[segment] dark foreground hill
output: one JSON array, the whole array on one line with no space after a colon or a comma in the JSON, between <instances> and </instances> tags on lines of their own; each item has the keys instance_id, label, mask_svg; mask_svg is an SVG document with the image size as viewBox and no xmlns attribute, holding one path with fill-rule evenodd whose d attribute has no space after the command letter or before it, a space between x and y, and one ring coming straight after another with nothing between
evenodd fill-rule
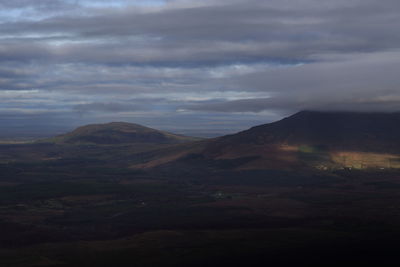
<instances>
[{"instance_id":1,"label":"dark foreground hill","mask_svg":"<svg viewBox=\"0 0 400 267\"><path fill-rule=\"evenodd\" d=\"M191 162L194 155L202 159L217 161L235 161L231 168L242 169L295 169L310 168L327 169L348 167L353 168L400 168L400 113L366 113L344 112L324 112L302 111L279 121L254 127L248 130L235 134L209 140L203 143L194 150L188 150L182 146L182 151L178 151L176 155L185 155L179 159L184 161L189 154ZM158 158L141 166L150 167L168 161L176 160L176 156L171 154L163 160Z\"/></svg>"},{"instance_id":2,"label":"dark foreground hill","mask_svg":"<svg viewBox=\"0 0 400 267\"><path fill-rule=\"evenodd\" d=\"M105 144L143 143L166 144L175 144L193 141L197 140L197 138L188 137L158 130L150 128L137 124L122 122L113 122L105 124L93 124L80 127L69 133L45 140L47 142L51 142L65 144L77 144L82 143Z\"/></svg>"}]
</instances>

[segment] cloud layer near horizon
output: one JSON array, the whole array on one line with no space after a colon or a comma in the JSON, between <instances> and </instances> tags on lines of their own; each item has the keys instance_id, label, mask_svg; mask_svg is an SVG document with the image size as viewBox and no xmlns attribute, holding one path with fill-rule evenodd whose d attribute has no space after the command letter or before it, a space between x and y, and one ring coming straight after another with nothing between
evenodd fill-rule
<instances>
[{"instance_id":1,"label":"cloud layer near horizon","mask_svg":"<svg viewBox=\"0 0 400 267\"><path fill-rule=\"evenodd\" d=\"M328 1L306 0L276 0L266 1L244 0L201 1L187 0L152 1L50 0L0 0L0 121L4 127L29 123L34 127L38 125L71 125L112 120L125 120L171 130L175 128L187 133L201 130L216 133L232 132L259 123L267 122L289 113L304 109L375 111L400 111L399 69L400 64L400 2L393 0L346 0Z\"/></svg>"}]
</instances>

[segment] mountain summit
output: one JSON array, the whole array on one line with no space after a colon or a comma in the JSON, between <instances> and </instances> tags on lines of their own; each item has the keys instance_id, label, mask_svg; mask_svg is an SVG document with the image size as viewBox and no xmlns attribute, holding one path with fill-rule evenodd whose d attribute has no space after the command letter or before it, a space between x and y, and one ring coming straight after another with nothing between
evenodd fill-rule
<instances>
[{"instance_id":1,"label":"mountain summit","mask_svg":"<svg viewBox=\"0 0 400 267\"><path fill-rule=\"evenodd\" d=\"M139 143L170 144L175 144L197 140L199 139L195 138L179 135L150 128L137 124L122 122L110 122L112 123L100 124L93 124L80 127L71 132L46 140L56 143L76 144L79 143L108 144Z\"/></svg>"}]
</instances>

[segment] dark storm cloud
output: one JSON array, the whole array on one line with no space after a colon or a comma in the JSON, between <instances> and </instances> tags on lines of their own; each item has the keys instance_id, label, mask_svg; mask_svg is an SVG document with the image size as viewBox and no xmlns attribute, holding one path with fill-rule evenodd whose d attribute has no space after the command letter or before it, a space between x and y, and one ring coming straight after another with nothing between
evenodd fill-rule
<instances>
[{"instance_id":1,"label":"dark storm cloud","mask_svg":"<svg viewBox=\"0 0 400 267\"><path fill-rule=\"evenodd\" d=\"M290 113L294 113L300 110L339 111L377 111L382 112L398 111L400 106L400 99L368 99L364 100L354 99L349 99L337 101L329 101L328 103L319 101L312 102L280 97L274 98L248 99L217 103L198 105L187 106L186 108L193 109L191 110L226 112L259 112L267 110Z\"/></svg>"},{"instance_id":2,"label":"dark storm cloud","mask_svg":"<svg viewBox=\"0 0 400 267\"><path fill-rule=\"evenodd\" d=\"M4 78L2 79L9 78L21 78L25 77L30 74L23 71L24 70L9 68L11 67L0 67L0 77Z\"/></svg>"},{"instance_id":3,"label":"dark storm cloud","mask_svg":"<svg viewBox=\"0 0 400 267\"><path fill-rule=\"evenodd\" d=\"M1 28L2 34L26 35L33 34L47 36L63 33L70 40L84 40L84 43L58 45L52 52L54 57L60 60L101 63L164 64L184 64L189 61L193 64L229 64L233 62L280 61L295 62L301 60L309 60L322 53L343 53L377 51L398 48L400 41L398 12L400 7L398 1L337 1L338 4L318 4L314 1L303 1L293 6L284 1L267 4L261 1L234 1L219 5L179 8L167 8L151 12L140 12L136 8L102 11L91 15L57 16L33 22L20 22L4 23Z\"/></svg>"},{"instance_id":4,"label":"dark storm cloud","mask_svg":"<svg viewBox=\"0 0 400 267\"><path fill-rule=\"evenodd\" d=\"M0 8L5 9L12 9L27 8L40 9L49 10L63 8L70 6L71 5L66 2L61 0L37 0L31 1L33 0L0 0Z\"/></svg>"},{"instance_id":5,"label":"dark storm cloud","mask_svg":"<svg viewBox=\"0 0 400 267\"><path fill-rule=\"evenodd\" d=\"M47 44L32 43L22 42L14 42L12 43L0 42L0 64L3 62L18 62L23 63L30 62L35 60L46 61L50 60L52 55L51 51Z\"/></svg>"},{"instance_id":6,"label":"dark storm cloud","mask_svg":"<svg viewBox=\"0 0 400 267\"><path fill-rule=\"evenodd\" d=\"M231 79L232 86L247 86L250 90L271 92L271 97L265 98L237 100L203 105L188 106L187 108L197 110L211 110L223 112L259 112L265 110L288 110L292 111L308 109L327 110L387 111L400 109L400 90L398 80L398 70L400 66L397 53L393 52L375 54L363 54L336 61L331 61L270 69L269 71L256 72Z\"/></svg>"},{"instance_id":7,"label":"dark storm cloud","mask_svg":"<svg viewBox=\"0 0 400 267\"><path fill-rule=\"evenodd\" d=\"M21 91L24 96L24 103L12 109L40 110L43 106L40 101L52 103L47 112L67 112L70 118L81 112L95 119L98 114L112 114L117 119L121 116L134 116L141 112L140 118L152 119L153 125L157 124L153 116L167 115L181 120L171 120L172 124L189 123L180 115L186 112L192 118L219 113L228 121L241 113L251 112L254 120L269 113L293 112L302 109L356 110L398 110L400 106L399 74L400 62L400 4L399 0L341 0L331 1L309 0L230 0L212 1L176 0L164 1L42 0L32 1L24 0L8 1L0 0L0 105L20 96L9 91ZM165 123L165 116L157 122Z\"/></svg>"},{"instance_id":8,"label":"dark storm cloud","mask_svg":"<svg viewBox=\"0 0 400 267\"><path fill-rule=\"evenodd\" d=\"M74 109L78 112L91 112L96 111L107 112L111 112L130 111L142 110L144 109L143 105L136 105L120 103L115 103L111 102L105 103L99 102L96 102L92 103L82 104L76 105L75 104Z\"/></svg>"},{"instance_id":9,"label":"dark storm cloud","mask_svg":"<svg viewBox=\"0 0 400 267\"><path fill-rule=\"evenodd\" d=\"M14 66L10 64L9 66L1 66L0 64L0 91L3 90L28 90L32 89L32 75L34 75L34 73L32 72L14 65Z\"/></svg>"}]
</instances>

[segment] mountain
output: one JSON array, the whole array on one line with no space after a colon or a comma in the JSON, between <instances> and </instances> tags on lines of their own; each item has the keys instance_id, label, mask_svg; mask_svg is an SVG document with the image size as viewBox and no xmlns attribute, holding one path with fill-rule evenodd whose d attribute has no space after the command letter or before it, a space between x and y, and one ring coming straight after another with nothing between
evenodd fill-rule
<instances>
[{"instance_id":1,"label":"mountain","mask_svg":"<svg viewBox=\"0 0 400 267\"><path fill-rule=\"evenodd\" d=\"M327 169L348 167L353 168L400 168L400 113L374 113L302 111L279 121L254 127L248 130L239 133L205 141L200 150L197 146L196 151L188 151L186 155L195 154L204 159L216 161L235 161L234 168L241 169L293 169L310 168ZM166 162L157 158L157 162ZM185 160L184 155L179 160ZM176 157L169 155L171 159ZM152 166L151 162L146 166Z\"/></svg>"},{"instance_id":2,"label":"mountain","mask_svg":"<svg viewBox=\"0 0 400 267\"><path fill-rule=\"evenodd\" d=\"M270 144L305 145L319 147L328 149L339 150L343 149L370 152L377 152L400 151L400 113L367 113L345 112L328 112L302 111L279 121L254 127L248 130L232 135L220 138L216 143L217 145L230 144L259 144L257 145Z\"/></svg>"},{"instance_id":3,"label":"mountain","mask_svg":"<svg viewBox=\"0 0 400 267\"><path fill-rule=\"evenodd\" d=\"M170 133L150 128L137 124L122 122L110 122L112 123L100 124L93 124L80 127L71 132L48 139L43 141L60 144L78 144L82 143L101 144L116 144L139 143L164 144L178 144L198 140L198 138L189 137Z\"/></svg>"}]
</instances>

